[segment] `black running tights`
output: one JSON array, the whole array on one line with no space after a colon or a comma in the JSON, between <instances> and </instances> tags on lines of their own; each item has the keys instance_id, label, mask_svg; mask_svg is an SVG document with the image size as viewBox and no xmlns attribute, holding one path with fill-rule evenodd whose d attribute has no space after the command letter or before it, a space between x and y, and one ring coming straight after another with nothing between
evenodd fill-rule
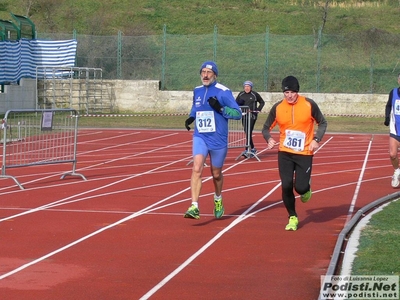
<instances>
[{"instance_id":1,"label":"black running tights","mask_svg":"<svg viewBox=\"0 0 400 300\"><path fill-rule=\"evenodd\" d=\"M310 188L310 182L312 167L313 155L302 155L279 151L278 154L278 160L279 172L281 180L282 186L282 199L286 208L288 212L289 216L297 216L295 208L295 197L293 189L300 195L305 194Z\"/></svg>"}]
</instances>

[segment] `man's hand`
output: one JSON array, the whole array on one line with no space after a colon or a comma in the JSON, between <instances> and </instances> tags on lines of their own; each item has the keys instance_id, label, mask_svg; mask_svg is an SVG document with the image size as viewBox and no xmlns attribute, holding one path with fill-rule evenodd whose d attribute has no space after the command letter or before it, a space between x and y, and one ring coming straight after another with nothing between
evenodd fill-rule
<instances>
[{"instance_id":1,"label":"man's hand","mask_svg":"<svg viewBox=\"0 0 400 300\"><path fill-rule=\"evenodd\" d=\"M221 113L223 108L219 102L216 97L210 97L208 100L209 105L215 110L220 113Z\"/></svg>"},{"instance_id":2,"label":"man's hand","mask_svg":"<svg viewBox=\"0 0 400 300\"><path fill-rule=\"evenodd\" d=\"M276 145L278 144L272 137L268 139L267 145L267 149L271 149Z\"/></svg>"},{"instance_id":3,"label":"man's hand","mask_svg":"<svg viewBox=\"0 0 400 300\"><path fill-rule=\"evenodd\" d=\"M185 122L185 126L188 131L191 129L189 125L192 124L195 119L194 117L189 117Z\"/></svg>"},{"instance_id":4,"label":"man's hand","mask_svg":"<svg viewBox=\"0 0 400 300\"><path fill-rule=\"evenodd\" d=\"M386 117L384 123L385 126L389 126L390 120L390 118L388 117Z\"/></svg>"},{"instance_id":5,"label":"man's hand","mask_svg":"<svg viewBox=\"0 0 400 300\"><path fill-rule=\"evenodd\" d=\"M309 146L309 149L310 151L314 151L318 149L319 148L319 144L315 139L313 140L312 140Z\"/></svg>"}]
</instances>

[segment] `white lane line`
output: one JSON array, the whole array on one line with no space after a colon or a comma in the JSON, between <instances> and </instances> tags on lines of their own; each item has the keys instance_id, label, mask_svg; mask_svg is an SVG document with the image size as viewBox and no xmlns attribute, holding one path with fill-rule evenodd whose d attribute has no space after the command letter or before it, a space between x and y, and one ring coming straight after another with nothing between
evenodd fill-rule
<instances>
[{"instance_id":1,"label":"white lane line","mask_svg":"<svg viewBox=\"0 0 400 300\"><path fill-rule=\"evenodd\" d=\"M360 237L362 232L369 222L373 215L381 211L391 202L384 204L375 209L371 212L370 212L358 222L354 229L352 230L345 249L343 256L343 261L341 265L341 269L340 274L345 275L353 274L352 269L353 263L357 256L357 252L359 249L359 243Z\"/></svg>"},{"instance_id":2,"label":"white lane line","mask_svg":"<svg viewBox=\"0 0 400 300\"><path fill-rule=\"evenodd\" d=\"M222 236L222 235L242 221L250 217L259 212L281 203L282 201L277 202L258 210L248 214L253 208L266 198L281 185L279 183L267 194L256 202L248 209L233 221L229 226L225 228L193 255L183 264L142 297L141 299L146 299L157 291L191 262ZM160 209L165 206L174 205L170 203L163 206L150 209L153 207L179 194L188 190L189 188L186 189L156 203L144 209L118 221L96 231L61 248L31 262L0 276L0 280L18 272L28 267L77 244L91 237L126 221L152 211ZM233 168L235 166L233 165L226 170ZM210 177L206 179L207 181L213 177Z\"/></svg>"},{"instance_id":3,"label":"white lane line","mask_svg":"<svg viewBox=\"0 0 400 300\"><path fill-rule=\"evenodd\" d=\"M363 166L362 166L358 181L356 187L350 206L348 212L345 224L344 223L344 228L350 220L353 214L355 205L357 200L362 181L366 168L367 162L368 164L368 159L372 143L373 139L373 137L372 137L369 142L368 148L364 158Z\"/></svg>"},{"instance_id":4,"label":"white lane line","mask_svg":"<svg viewBox=\"0 0 400 300\"><path fill-rule=\"evenodd\" d=\"M152 169L145 172L136 174L116 181L109 184L104 185L100 187L92 189L58 200L24 212L14 215L0 219L0 223L5 221L29 214L46 209L46 208L51 207L55 205L81 196L90 193L95 192L126 181L143 175L151 173L155 171L166 167L174 164L178 162L188 160L187 156L186 158L181 159L177 161L174 161ZM180 144L173 144L175 145L170 145L160 148L155 149L147 152L147 153L160 150L161 149L169 148Z\"/></svg>"},{"instance_id":5,"label":"white lane line","mask_svg":"<svg viewBox=\"0 0 400 300\"><path fill-rule=\"evenodd\" d=\"M282 201L269 205L269 206L251 213L247 214L249 212L262 201L278 188L282 184L278 183L268 194L261 198L243 213L233 221L230 225L225 228L206 244L197 252L188 259L186 265L182 265L169 275L171 275L169 279L167 277L145 295L140 299L148 299L143 297L147 297L148 293L153 294L166 283L175 276L173 272L179 273L181 269L185 267L211 245L230 229L249 217L260 211L264 210L268 208L276 205L282 203ZM146 208L140 211L107 226L96 231L61 248L31 262L0 276L0 280L24 269L30 266L66 249L95 235L115 226L133 218L148 212L160 209L160 207L152 209L151 208L179 194L188 190L190 188L186 188L185 190L181 191ZM225 171L230 169L236 165L233 165L231 167L225 170ZM207 180L211 179L211 176L206 179ZM243 162L242 161L236 164L237 165Z\"/></svg>"},{"instance_id":6,"label":"white lane line","mask_svg":"<svg viewBox=\"0 0 400 300\"><path fill-rule=\"evenodd\" d=\"M278 188L281 186L281 182L280 182L266 194L245 211L238 217L216 235L196 252L191 256L177 268L162 280L155 286L139 299L142 300L146 300L150 297L179 273L214 243L222 236L232 228L249 217L262 210L269 208L278 204L282 203L282 201L277 202L270 205L262 209L256 211L252 213L250 213L253 209L255 207L269 196ZM314 153L315 153L330 141L333 138L331 138L318 148ZM243 162L244 160L240 161Z\"/></svg>"},{"instance_id":7,"label":"white lane line","mask_svg":"<svg viewBox=\"0 0 400 300\"><path fill-rule=\"evenodd\" d=\"M85 155L96 152L102 151L113 148L117 148L121 146L129 145L133 144L146 142L151 141L157 139L161 139L178 134L176 133L172 133L174 134L165 135L148 139L121 144L114 145L101 148L94 150L83 152L78 153L78 156ZM65 172L61 172L57 173L53 173L50 175L25 182L23 183L24 185L41 181L47 179L60 176ZM110 163L110 161L108 162L102 162L97 164L82 168L77 169L76 171L80 171L89 169L104 165L105 164ZM136 156L150 153L164 148L157 148L152 150L144 152L141 152L137 154L128 156L119 159L125 159L127 158ZM0 191L4 190L8 190L14 186L8 186L6 187L0 188ZM131 134L120 135L119 137L124 137ZM101 139L97 139L94 141L103 140ZM186 142L182 142L184 143L179 143L181 144L188 143ZM166 146L165 149L170 147ZM118 159L114 159L115 162Z\"/></svg>"},{"instance_id":8,"label":"white lane line","mask_svg":"<svg viewBox=\"0 0 400 300\"><path fill-rule=\"evenodd\" d=\"M150 297L155 293L167 283L179 273L193 261L204 252L221 237L232 228L244 220L256 213L256 212L249 214L248 213L262 201L275 191L282 183L279 183L265 195L256 202L227 226L219 232L210 240L191 256L177 268L163 279L156 285L140 298L140 300L146 300ZM283 202L281 201L271 204L263 209L263 210L279 204Z\"/></svg>"},{"instance_id":9,"label":"white lane line","mask_svg":"<svg viewBox=\"0 0 400 300\"><path fill-rule=\"evenodd\" d=\"M137 144L139 144L156 140L158 140L170 137L171 136L177 135L177 133L173 133L171 134L170 134L162 136L158 136L150 138L138 140L133 141L120 144L115 144L101 148L96 149L92 150L85 151L79 152L79 155L85 155L97 152L101 152L107 150L121 147L122 146ZM120 137L124 137L128 135L123 135L121 136L117 136ZM142 152L141 152L138 154L142 154ZM148 152L143 152L145 154ZM109 140L111 139L113 138L109 138ZM79 147L79 142L78 145Z\"/></svg>"},{"instance_id":10,"label":"white lane line","mask_svg":"<svg viewBox=\"0 0 400 300\"><path fill-rule=\"evenodd\" d=\"M189 189L189 188L186 189L168 197L161 200L139 211L132 214L113 223L101 228L97 230L58 249L47 254L32 261L4 274L0 276L0 280L1 280L23 270L48 258L67 249L84 241L92 237L118 225L148 212L153 207L166 201L175 196L180 194Z\"/></svg>"},{"instance_id":11,"label":"white lane line","mask_svg":"<svg viewBox=\"0 0 400 300\"><path fill-rule=\"evenodd\" d=\"M146 213L163 208L161 207L155 207L158 205L189 190L191 188L187 186L187 188L180 191L146 207L141 210L93 232L60 248L45 255L30 262L8 272L0 276L0 280L8 277L29 267L46 259L69 248L94 236L102 232L139 216ZM22 213L15 215L11 217L0 219L0 222L10 219L10 218L26 214L53 207L58 204L62 201L66 201L64 199L27 211L26 213ZM189 159L184 157L183 159L173 162L167 164L154 169L156 170L175 163L181 161ZM98 190L102 188L110 186L116 184L114 183L90 191ZM151 170L141 174L151 173L154 170ZM213 176L209 176L205 180L210 180ZM230 169L234 167L234 165L230 166L232 167L226 169L225 171ZM85 192L74 196L81 195L87 193ZM118 183L126 180L119 180ZM73 197L69 197L65 199L69 199ZM170 147L169 145L164 148ZM240 162L235 165L241 164ZM132 176L132 178L137 176Z\"/></svg>"},{"instance_id":12,"label":"white lane line","mask_svg":"<svg viewBox=\"0 0 400 300\"><path fill-rule=\"evenodd\" d=\"M88 144L97 143L100 141L108 141L117 139L128 136L140 134L141 133L140 131L136 132L132 132L116 135L94 139L82 141L79 141L79 137L80 138L84 136L91 136L95 134L101 134L105 132L101 131L100 132L86 133L85 134L79 133L78 136L78 144L81 145Z\"/></svg>"}]
</instances>

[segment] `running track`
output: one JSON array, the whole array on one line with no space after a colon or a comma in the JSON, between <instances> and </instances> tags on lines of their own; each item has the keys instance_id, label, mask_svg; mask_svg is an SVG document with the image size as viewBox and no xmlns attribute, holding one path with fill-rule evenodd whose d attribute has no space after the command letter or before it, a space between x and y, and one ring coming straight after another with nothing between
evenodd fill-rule
<instances>
[{"instance_id":1,"label":"running track","mask_svg":"<svg viewBox=\"0 0 400 300\"><path fill-rule=\"evenodd\" d=\"M287 216L282 203L280 185L277 168L277 149L266 150L264 140L258 131L254 139L261 161L236 159L242 149L229 149L224 172L224 192L225 216L217 221L212 215L213 206L212 199L213 187L206 167L200 204L201 220L184 219L183 215L190 203L191 145L191 132L172 130L79 130L77 172L84 174L88 180L72 177L61 180L60 175L71 170L71 164L26 167L7 170L7 174L14 175L24 186L26 190L20 190L11 179L0 179L0 298L5 299L258 299L285 300L290 299L309 300L318 298L321 275L325 275L337 237L349 218L360 208L372 201L395 192L390 185L392 170L388 157L388 135L350 134L327 134L314 158L312 181L313 197L307 204L297 203L300 225L297 232L285 232Z\"/></svg>"}]
</instances>

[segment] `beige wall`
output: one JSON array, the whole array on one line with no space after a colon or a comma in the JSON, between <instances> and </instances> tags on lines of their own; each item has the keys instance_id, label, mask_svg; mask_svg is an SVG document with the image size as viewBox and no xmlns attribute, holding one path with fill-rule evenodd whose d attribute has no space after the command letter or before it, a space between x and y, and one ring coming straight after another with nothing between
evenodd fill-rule
<instances>
[{"instance_id":1,"label":"beige wall","mask_svg":"<svg viewBox=\"0 0 400 300\"><path fill-rule=\"evenodd\" d=\"M36 80L30 79L21 79L19 86L15 84L11 85L4 85L4 93L0 93L0 113L4 113L8 110L15 109L32 109L36 108Z\"/></svg>"},{"instance_id":2,"label":"beige wall","mask_svg":"<svg viewBox=\"0 0 400 300\"><path fill-rule=\"evenodd\" d=\"M140 81L118 80L107 81L103 79L103 98L108 98L103 102L110 103L115 107L117 113L161 113L188 114L192 103L192 91L162 91L159 89L160 81ZM309 93L300 93L316 101L325 115L355 115L378 116L384 116L385 105L389 95L367 94L331 94ZM20 85L5 86L5 93L0 93L0 112L4 113L9 109L36 108L36 81L33 79L23 79ZM262 92L260 93L266 103L263 112L268 112L272 105L276 102L282 99L282 93L272 93ZM235 98L239 91L234 91Z\"/></svg>"},{"instance_id":3,"label":"beige wall","mask_svg":"<svg viewBox=\"0 0 400 300\"><path fill-rule=\"evenodd\" d=\"M159 81L117 81L108 82L109 89L115 96L115 102L120 113L125 112L148 113L188 113L192 103L192 91L159 91ZM388 95L366 94L331 94L309 93L300 93L316 101L323 113L327 115L354 115L383 116ZM274 103L282 99L282 93L276 93L260 92L260 94L266 102L263 112L267 112ZM239 91L234 91L235 98Z\"/></svg>"}]
</instances>

